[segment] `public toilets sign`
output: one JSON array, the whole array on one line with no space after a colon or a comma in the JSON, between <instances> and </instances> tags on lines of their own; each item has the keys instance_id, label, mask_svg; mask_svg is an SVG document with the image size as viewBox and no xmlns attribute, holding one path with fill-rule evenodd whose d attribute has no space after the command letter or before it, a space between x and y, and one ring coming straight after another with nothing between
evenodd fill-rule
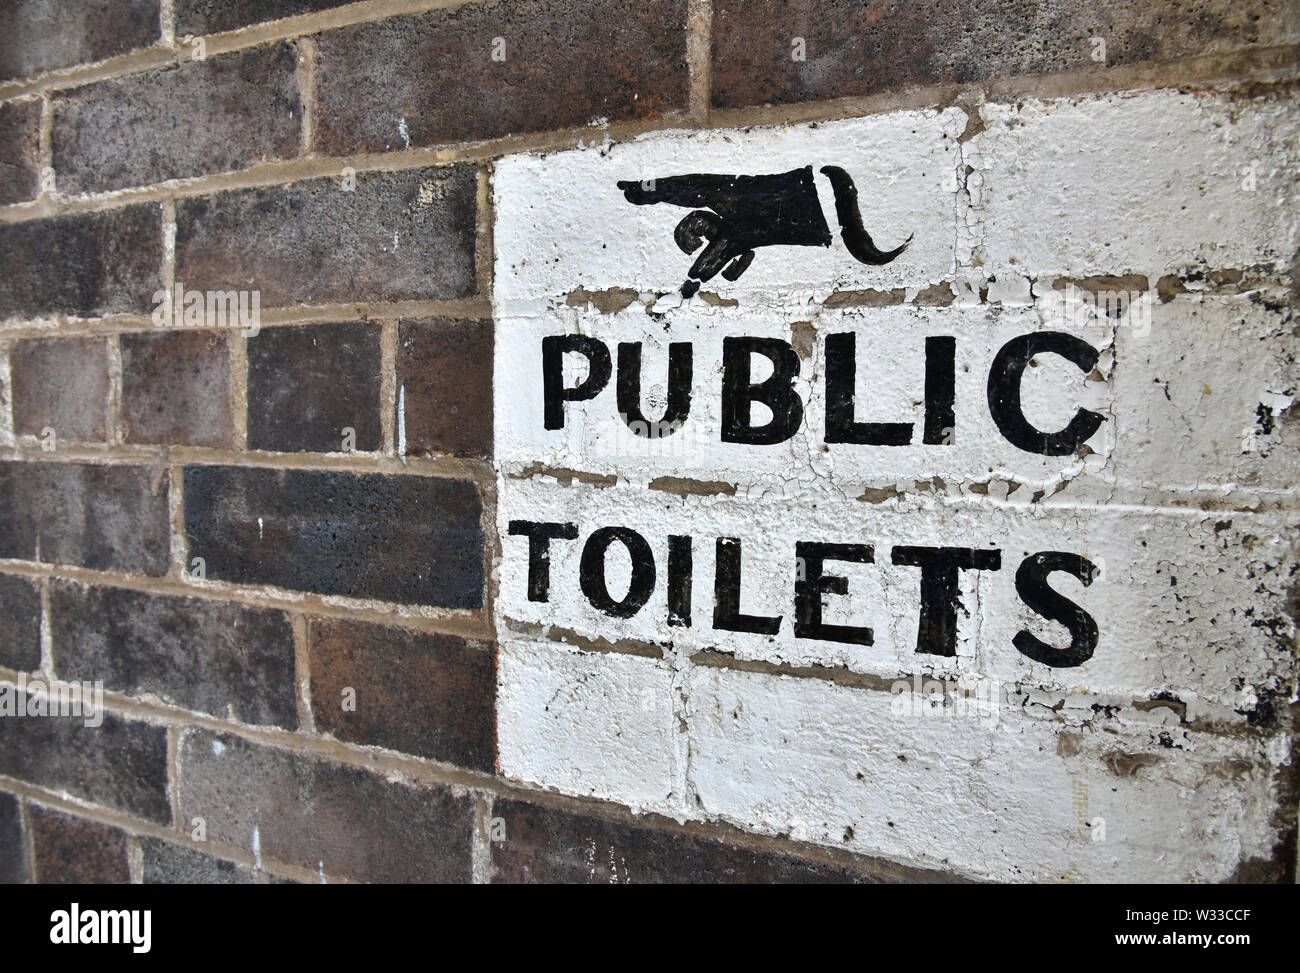
<instances>
[{"instance_id":1,"label":"public toilets sign","mask_svg":"<svg viewBox=\"0 0 1300 973\"><path fill-rule=\"evenodd\" d=\"M1260 596L1246 562L1286 560L1276 536L1259 551L1247 546L1270 527L1163 502L1208 471L1171 462L1161 438L1188 431L1173 395L1152 396L1153 382L1181 385L1176 342L1153 333L1153 322L1174 312L1134 277L1037 272L1032 253L995 270L985 266L963 136L966 115L957 108L783 130L653 136L635 143L502 161L496 173L496 451L502 475L498 514L502 545L498 612L509 627L557 625L586 637L718 649L743 658L888 673L971 668L1008 678L1053 670L1052 681L1098 689L1138 692L1154 684L1195 685L1228 699L1230 674L1206 676L1197 662L1161 650L1170 638L1238 646L1260 637L1240 608ZM1286 391L1270 373L1240 393L1223 387L1187 440L1188 460L1266 469L1270 430L1258 425L1259 404ZM1238 570L1209 575L1198 565L1227 547L1239 552ZM1248 307L1246 327L1265 335L1276 323ZM1178 343L1199 341L1204 322L1186 325ZM1264 588L1285 588L1284 577L1261 570Z\"/></svg>"}]
</instances>

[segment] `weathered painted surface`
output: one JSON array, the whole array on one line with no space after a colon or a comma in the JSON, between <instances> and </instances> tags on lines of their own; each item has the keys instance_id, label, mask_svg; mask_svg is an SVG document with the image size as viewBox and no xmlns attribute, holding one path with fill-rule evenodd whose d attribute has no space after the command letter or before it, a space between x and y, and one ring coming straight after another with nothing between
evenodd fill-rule
<instances>
[{"instance_id":1,"label":"weathered painted surface","mask_svg":"<svg viewBox=\"0 0 1300 973\"><path fill-rule=\"evenodd\" d=\"M689 210L669 205L631 206L617 185L619 181L647 182L685 173L772 174L812 166L837 165L854 176L865 226L882 247L894 247L913 234L913 243L894 261L882 267L863 267L848 253L838 235L830 248L794 247L761 249L748 273L735 284L719 280L703 289L723 287L730 298L809 290L827 294L838 286L891 287L904 280L938 281L951 273L954 257L954 212L960 165L958 139L967 123L964 111L954 108L939 112L904 112L831 124L802 126L776 132L765 130L684 133L543 156L513 156L498 162L494 180L498 218L494 239L497 254L494 298L501 318L579 289L599 290L630 287L643 291L674 292L692 261L673 244L674 227ZM827 183L818 192L831 229L838 230Z\"/></svg>"},{"instance_id":2,"label":"weathered painted surface","mask_svg":"<svg viewBox=\"0 0 1300 973\"><path fill-rule=\"evenodd\" d=\"M1300 439L1282 416L1294 400L1299 344L1288 306L1267 304L1256 295L1187 295L1112 319L1086 299L1053 291L1032 305L851 308L695 307L652 313L639 301L615 313L566 307L505 322L499 329L495 379L509 391L497 418L496 449L502 468L516 473L538 463L646 483L664 475L789 491L799 485L834 486L842 496L859 496L865 488L911 490L916 480L943 480L934 489L956 493L1009 495L1010 499L1100 497L1111 502L1196 503L1203 499L1253 506L1284 501L1300 460ZM768 446L723 441L723 340L740 336L777 339L799 355L801 369L792 382L804 419L786 440ZM1061 430L1080 408L1105 418L1082 450L1059 457L1019 449L1001 430L988 405L988 386L998 353L1016 338L1047 332L1067 333L1097 354L1097 366L1087 373L1055 354L1040 355L1018 383L1025 417L1046 432ZM564 402L560 429L545 428L546 390L541 379L545 337L583 334L601 341L611 361L610 378L592 399ZM853 368L854 421L910 425L905 446L830 441L827 411L830 359ZM950 339L954 394L948 431L926 444L927 339ZM691 346L690 411L678 427L660 426L669 394L669 348L673 343ZM640 345L640 420L619 409L618 345ZM564 354L564 388L577 386L590 368L584 355ZM854 356L832 350L840 335L853 335ZM768 360L756 362L754 381L773 369ZM1252 350L1241 358L1223 354L1224 347ZM760 405L752 422L767 421Z\"/></svg>"},{"instance_id":3,"label":"weathered painted surface","mask_svg":"<svg viewBox=\"0 0 1300 973\"><path fill-rule=\"evenodd\" d=\"M1199 265L1208 269L1244 268L1269 263L1289 267L1300 244L1300 224L1295 217L1300 186L1294 160L1300 152L1300 115L1294 103L1163 92L1060 101L1027 100L1018 104L988 104L980 112L986 128L968 143L967 162L975 169L967 183L971 199L970 236L989 277L1148 273L1154 279L1176 267Z\"/></svg>"},{"instance_id":4,"label":"weathered painted surface","mask_svg":"<svg viewBox=\"0 0 1300 973\"><path fill-rule=\"evenodd\" d=\"M662 134L541 157L509 157L496 166L496 413L500 764L505 775L554 789L999 879L1220 881L1275 857L1295 820L1290 705L1295 698L1300 445L1293 414L1300 377L1291 275L1300 237L1296 212L1300 111L1281 102L1159 92L906 112L784 129ZM872 249L852 245L843 183L823 166L847 172ZM704 176L790 174L809 165L806 176L718 183ZM712 266L698 248L722 236L727 245ZM821 219L830 230L829 246L808 245Z\"/></svg>"},{"instance_id":5,"label":"weathered painted surface","mask_svg":"<svg viewBox=\"0 0 1300 973\"><path fill-rule=\"evenodd\" d=\"M977 498L953 501L918 496L877 505L810 490L791 497L684 496L622 487L560 486L551 480L506 480L500 500L500 613L504 620L566 629L597 639L669 643L691 652L713 648L742 658L894 676L918 671L976 675L1042 687L1142 698L1167 690L1189 705L1193 716L1238 720L1233 710L1251 711L1260 695L1272 700L1295 684L1294 625L1288 616L1299 558L1300 515L1223 513L1114 506L1018 505ZM1022 629L1057 647L1070 644L1068 629L1031 609L1017 592L1017 569L1033 554L1052 551L1079 554L1097 567L1089 586L1065 572L1052 575L1051 586L1090 615L1099 631L1095 652L1079 666L1050 666L1027 658L1013 643ZM653 558L653 589L632 617L614 617L594 606L581 587L581 562L595 530L609 526L629 528L644 538ZM918 627L933 608L921 606L921 568L896 562L898 548L912 546L997 552L999 568L958 571L959 603L952 657L917 652ZM824 572L848 579L847 592L823 594L824 622L871 629L871 644L797 633L798 542L871 545L871 564L827 558ZM737 538L740 550L740 608L745 614L782 619L773 635L730 630L715 624L718 538ZM550 541L547 600L529 600L530 540L510 527L519 520L574 524L576 539ZM691 537L690 626L669 622L669 535ZM631 559L624 544L613 543L604 559L608 591L617 599L629 591Z\"/></svg>"},{"instance_id":6,"label":"weathered painted surface","mask_svg":"<svg viewBox=\"0 0 1300 973\"><path fill-rule=\"evenodd\" d=\"M1180 729L1176 720L1097 726L1090 711L1057 714L1046 707L1004 707L994 717L913 706L909 696L841 687L820 680L702 667L673 671L662 661L505 641L501 649L501 760L506 775L578 794L610 798L677 817L717 817L759 830L1002 880L1067 880L1220 881L1232 876L1237 862L1269 857L1276 836L1268 818L1280 796L1268 768L1286 758L1286 742L1217 736Z\"/></svg>"}]
</instances>

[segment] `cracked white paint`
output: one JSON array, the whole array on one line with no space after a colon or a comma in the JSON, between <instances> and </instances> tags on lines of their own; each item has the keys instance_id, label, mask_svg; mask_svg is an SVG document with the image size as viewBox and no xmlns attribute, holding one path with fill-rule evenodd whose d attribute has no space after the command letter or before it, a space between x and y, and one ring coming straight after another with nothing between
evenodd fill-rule
<instances>
[{"instance_id":1,"label":"cracked white paint","mask_svg":"<svg viewBox=\"0 0 1300 973\"><path fill-rule=\"evenodd\" d=\"M1058 101L1034 100L981 106L985 128L965 146L978 171L980 244L985 274L1072 275L1147 273L1154 279L1176 267L1200 263L1211 268L1244 267L1273 261L1288 267L1300 246L1300 223L1296 219L1300 182L1294 160L1300 155L1300 111L1294 101L1236 100L1214 96L1160 92Z\"/></svg>"},{"instance_id":2,"label":"cracked white paint","mask_svg":"<svg viewBox=\"0 0 1300 973\"><path fill-rule=\"evenodd\" d=\"M863 486L937 476L988 481L992 475L1038 485L1102 467L1110 433L1104 425L1091 442L1098 455L1091 460L1039 457L1017 450L998 433L984 401L990 363L1001 345L1020 334L1049 329L1036 315L1010 312L994 316L976 309L898 307L842 310L692 307L653 321L639 303L611 316L564 307L546 317L511 321L495 362L498 382L511 375L529 377L497 423L497 456L505 469L522 468L544 455L550 465L643 480L665 475L778 487L795 482L834 482L847 492ZM588 333L605 341L615 362L618 342L634 341L642 344L642 409L648 420L664 416L669 342L691 342L694 374L691 411L679 430L655 439L635 434L618 413L615 376L595 399L567 404L565 429L545 430L542 419L541 342L544 335ZM816 328L795 386L806 409L801 430L787 443L765 446L721 442L722 338L737 335L776 337L800 347L807 326L792 324L796 315ZM825 334L855 333L859 421L912 422L913 446L825 444ZM1106 409L1106 389L1063 361L1048 359L1024 381L1025 409L1048 429L1063 427L1078 406ZM957 410L949 447L921 445L926 336L949 335L956 337ZM1107 322L1078 332L1104 349L1112 342L1113 327ZM573 355L574 384L586 370ZM770 374L770 365L761 360L755 378ZM754 422L763 422L771 412L754 410Z\"/></svg>"},{"instance_id":3,"label":"cracked white paint","mask_svg":"<svg viewBox=\"0 0 1300 973\"><path fill-rule=\"evenodd\" d=\"M1275 838L1267 816L1277 797L1265 766L1285 753L1283 748L1205 734L1179 734L1180 750L1163 747L1155 731L1074 730L1044 721L1009 718L990 728L978 720L895 714L891 694L855 691L811 680L697 668L691 678L690 734L697 813L795 837L1002 880L1159 881L1216 881L1230 877L1238 861L1269 854ZM1106 841L1093 841L1076 811L1081 792L1087 819L1105 819ZM1152 754L1152 765L1132 769L1119 754ZM1073 732L1079 752L1067 758L1071 742Z\"/></svg>"},{"instance_id":4,"label":"cracked white paint","mask_svg":"<svg viewBox=\"0 0 1300 973\"><path fill-rule=\"evenodd\" d=\"M1295 697L1299 439L1294 414L1300 375L1289 275L1300 238L1296 209L1300 114L1293 103L1161 91L906 112L782 129L654 133L623 144L503 159L495 168L495 346L500 762L508 778L683 818L708 819L982 877L1013 880L1212 881L1231 877L1243 861L1272 858L1287 814L1275 774L1291 759L1292 738L1266 718ZM739 281L711 280L690 300L676 293L692 260L672 242L681 207L629 205L614 183L698 172L757 174L842 165L856 182L865 226L882 247L915 237L900 258L879 268L857 264L843 247L763 247ZM804 422L789 441L769 447L720 441L721 339L733 334L782 338L799 351ZM1022 382L1025 415L1042 430L1058 429L1081 407L1106 418L1078 455L1044 457L1015 448L997 429L986 403L989 363L1008 339L1046 330L1075 334L1101 353L1091 376L1051 355L1038 356ZM1069 635L1025 606L1014 585L1020 560L1039 550L1078 553L1100 569L1090 587L1057 572L1050 586L1094 617L1100 637L1092 657L1075 668L1051 668L1021 655L1012 640L1021 629L1059 646ZM890 562L897 544L999 549L1001 569L961 572L956 656L918 655L919 571ZM648 540L658 575L648 603L628 619L597 611L579 588L579 561L587 536L599 526L629 526ZM873 544L875 564L826 563L849 589L822 597L826 622L872 627L871 646L794 637L796 541ZM593 400L567 403L565 427L547 431L542 423L541 338L578 332L606 343L616 375ZM890 447L825 443L825 336L843 331L857 335L857 420L914 423L914 445ZM666 406L667 347L673 340L693 343L692 409L685 425L666 439L632 435L616 407L617 343L642 343L642 411L657 420ZM889 683L915 673L994 685L1004 702L990 721L900 713ZM956 418L950 445L920 445L925 337L940 334L956 339ZM783 617L774 637L713 629L715 538L742 541L742 611ZM1072 288L1082 278L1125 275L1182 280L1139 316L1106 317ZM508 531L512 520L574 523L578 539L550 541L548 600L528 598L528 539ZM693 537L692 625L667 625L667 536ZM629 559L615 543L605 565L612 597L628 590ZM873 306L826 306L835 291L875 291L850 298ZM564 370L569 385L586 374L574 355Z\"/></svg>"}]
</instances>

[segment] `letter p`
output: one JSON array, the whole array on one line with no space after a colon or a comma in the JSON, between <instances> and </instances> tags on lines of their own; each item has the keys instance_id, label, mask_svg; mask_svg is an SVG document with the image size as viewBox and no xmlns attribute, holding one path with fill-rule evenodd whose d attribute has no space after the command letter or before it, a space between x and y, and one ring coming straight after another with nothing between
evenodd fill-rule
<instances>
[{"instance_id":1,"label":"letter p","mask_svg":"<svg viewBox=\"0 0 1300 973\"><path fill-rule=\"evenodd\" d=\"M543 337L542 343L543 392L544 398L544 428L550 431L563 428L565 420L564 402L588 400L599 394L608 383L612 372L611 357L608 349L604 343L588 335L573 334ZM572 387L564 386L563 367L565 353L576 353L587 357L588 372L585 378Z\"/></svg>"}]
</instances>

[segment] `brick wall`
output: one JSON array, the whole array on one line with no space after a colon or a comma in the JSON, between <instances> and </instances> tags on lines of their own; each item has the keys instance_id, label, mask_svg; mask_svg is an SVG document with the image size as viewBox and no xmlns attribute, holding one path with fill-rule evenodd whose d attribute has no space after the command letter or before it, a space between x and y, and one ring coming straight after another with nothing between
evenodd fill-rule
<instances>
[{"instance_id":1,"label":"brick wall","mask_svg":"<svg viewBox=\"0 0 1300 973\"><path fill-rule=\"evenodd\" d=\"M1294 334L1300 10L1283 0L1067 3L805 0L363 0L104 0L19 0L0 11L0 608L0 683L103 682L102 723L66 716L0 716L0 880L50 882L498 881L848 881L1117 878L1294 880L1296 462ZM813 144L908 146L944 200L934 220L900 190L898 208L923 228L900 275L841 281L797 302L805 268L764 251L742 285L776 288L785 304L708 284L719 324L779 329L834 314L872 314L903 343L914 313L975 343L1010 320L1008 283L1024 272L1027 308L1063 287L1141 273L1179 342L1115 348L1106 369L1138 368L1144 379L1113 391L1142 443L1069 493L1041 513L1042 541L1080 525L1136 562L1143 531L1239 552L1240 584L1182 581L1192 607L1162 616L1134 593L1110 631L1151 664L1053 682L1010 667L994 673L1016 687L1010 732L949 735L891 720L889 677L920 671L905 657L884 665L652 628L526 603L527 543L509 533L506 501L584 527L612 516L662 532L699 511L718 532L740 537L806 516L800 495L754 488L769 470L704 451L668 469L550 452L511 418L535 365L503 338L545 329L520 309L539 299L610 343L675 286L647 263L613 268L564 218L583 211L601 148L724 130L719 146L756 128L754 172L784 126L806 124L775 156ZM871 520L890 503L928 523L959 473L845 463L813 471L836 521ZM1279 397L1253 467L1236 468L1237 412L1208 423L1201 454L1166 448L1173 396L1250 378ZM974 533L1008 513L1009 476L967 483L949 523ZM1091 784L1095 797L1123 789L1103 854L1068 851ZM257 325L187 311L177 288L258 295ZM1262 193L1229 197L1217 178L1255 163ZM1159 633L1224 608L1221 639L1205 620L1179 643ZM1216 156L1226 126L1246 131L1235 163ZM1120 143L1145 147L1127 169L1104 149ZM516 218L520 198L555 216ZM555 585L575 587L557 551ZM1107 506L1084 519L1064 502ZM1102 145L1090 160L1062 150ZM1053 480L1035 465L1019 481Z\"/></svg>"}]
</instances>

